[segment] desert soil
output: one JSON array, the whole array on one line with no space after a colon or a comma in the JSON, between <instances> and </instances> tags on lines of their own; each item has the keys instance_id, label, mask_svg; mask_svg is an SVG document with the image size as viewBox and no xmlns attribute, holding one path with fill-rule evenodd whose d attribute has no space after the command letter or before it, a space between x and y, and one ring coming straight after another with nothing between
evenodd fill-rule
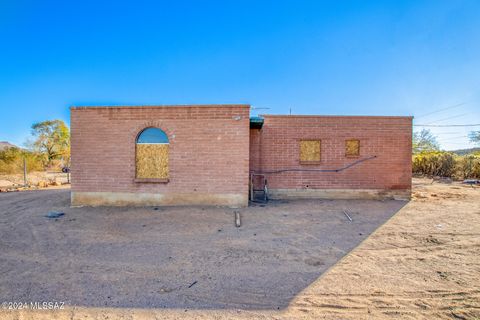
<instances>
[{"instance_id":1,"label":"desert soil","mask_svg":"<svg viewBox=\"0 0 480 320\"><path fill-rule=\"evenodd\" d=\"M257 205L241 210L242 228L234 228L233 210L222 208L68 208L68 190L55 190L0 194L0 301L66 301L66 310L0 310L0 319L177 319L182 318L205 319L392 319L480 319L480 188L453 184L432 183L428 180L414 180L413 200L409 202L391 201L307 201L273 202L265 206ZM66 212L64 216L56 220L43 217L50 210ZM342 210L346 208L354 220L349 223Z\"/></svg>"},{"instance_id":2,"label":"desert soil","mask_svg":"<svg viewBox=\"0 0 480 320\"><path fill-rule=\"evenodd\" d=\"M68 184L68 178L66 173L45 171L40 172L36 171L37 172L27 172L27 184L30 189L47 188L57 188L60 186ZM23 173L18 173L16 174L0 174L0 192L13 191L24 189L24 177Z\"/></svg>"}]
</instances>

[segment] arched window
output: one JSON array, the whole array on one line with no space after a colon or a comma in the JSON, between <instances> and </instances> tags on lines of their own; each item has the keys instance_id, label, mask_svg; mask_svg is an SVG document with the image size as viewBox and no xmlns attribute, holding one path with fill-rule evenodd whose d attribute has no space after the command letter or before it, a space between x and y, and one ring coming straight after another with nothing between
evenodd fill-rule
<instances>
[{"instance_id":1,"label":"arched window","mask_svg":"<svg viewBox=\"0 0 480 320\"><path fill-rule=\"evenodd\" d=\"M158 128L145 128L137 137L136 142L136 179L168 179L169 171L169 139L165 132Z\"/></svg>"}]
</instances>

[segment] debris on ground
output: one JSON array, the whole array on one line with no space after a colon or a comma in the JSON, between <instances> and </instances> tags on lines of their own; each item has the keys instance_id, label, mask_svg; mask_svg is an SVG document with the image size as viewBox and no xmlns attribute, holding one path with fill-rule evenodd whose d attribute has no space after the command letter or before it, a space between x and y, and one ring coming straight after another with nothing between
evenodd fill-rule
<instances>
[{"instance_id":1,"label":"debris on ground","mask_svg":"<svg viewBox=\"0 0 480 320\"><path fill-rule=\"evenodd\" d=\"M241 226L241 222L240 213L237 211L235 211L235 224L237 228Z\"/></svg>"},{"instance_id":2,"label":"debris on ground","mask_svg":"<svg viewBox=\"0 0 480 320\"><path fill-rule=\"evenodd\" d=\"M189 285L188 288L190 288L194 286L198 281L195 281Z\"/></svg>"},{"instance_id":3,"label":"debris on ground","mask_svg":"<svg viewBox=\"0 0 480 320\"><path fill-rule=\"evenodd\" d=\"M447 184L451 184L453 181L453 179L449 177L433 176L432 179L431 184L433 184L435 182Z\"/></svg>"},{"instance_id":4,"label":"debris on ground","mask_svg":"<svg viewBox=\"0 0 480 320\"><path fill-rule=\"evenodd\" d=\"M350 222L352 222L353 221L349 214L348 214L346 210L343 210L343 212Z\"/></svg>"},{"instance_id":5,"label":"debris on ground","mask_svg":"<svg viewBox=\"0 0 480 320\"><path fill-rule=\"evenodd\" d=\"M59 212L51 211L44 217L51 218L58 218L64 215L64 213L63 212Z\"/></svg>"},{"instance_id":6,"label":"debris on ground","mask_svg":"<svg viewBox=\"0 0 480 320\"><path fill-rule=\"evenodd\" d=\"M468 185L480 184L480 180L474 179L467 179L463 181L463 184L470 184Z\"/></svg>"}]
</instances>

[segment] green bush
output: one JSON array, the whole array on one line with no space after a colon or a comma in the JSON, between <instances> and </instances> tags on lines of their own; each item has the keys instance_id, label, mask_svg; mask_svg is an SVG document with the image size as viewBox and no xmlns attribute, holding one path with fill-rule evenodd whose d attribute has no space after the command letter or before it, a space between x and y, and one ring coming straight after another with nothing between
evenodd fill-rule
<instances>
[{"instance_id":1,"label":"green bush","mask_svg":"<svg viewBox=\"0 0 480 320\"><path fill-rule=\"evenodd\" d=\"M426 152L414 155L413 160L413 173L418 174L433 176L452 177L455 171L455 167L456 163L454 154L447 152L434 151L432 152Z\"/></svg>"},{"instance_id":2,"label":"green bush","mask_svg":"<svg viewBox=\"0 0 480 320\"><path fill-rule=\"evenodd\" d=\"M430 176L435 176L448 177L457 179L480 178L480 155L471 155L459 156L449 152L435 151L431 152L426 152L417 154L413 156L412 167L413 173L416 174Z\"/></svg>"},{"instance_id":3,"label":"green bush","mask_svg":"<svg viewBox=\"0 0 480 320\"><path fill-rule=\"evenodd\" d=\"M462 156L457 158L456 168L456 172L455 177L461 179L476 178L480 178L480 156L471 154L471 155Z\"/></svg>"}]
</instances>

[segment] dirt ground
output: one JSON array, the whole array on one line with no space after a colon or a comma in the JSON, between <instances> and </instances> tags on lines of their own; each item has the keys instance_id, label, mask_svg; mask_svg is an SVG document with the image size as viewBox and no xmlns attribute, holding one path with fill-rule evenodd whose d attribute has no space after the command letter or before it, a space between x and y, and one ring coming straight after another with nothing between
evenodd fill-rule
<instances>
[{"instance_id":1,"label":"dirt ground","mask_svg":"<svg viewBox=\"0 0 480 320\"><path fill-rule=\"evenodd\" d=\"M0 302L34 302L53 301L66 303L65 310L0 310L0 319L176 319L181 318L214 319L369 319L373 318L424 319L480 319L480 189L456 184L430 184L430 180L414 180L413 201L303 201L273 202L241 209L242 228L234 228L233 209L200 207L154 208L69 208L68 190L51 190L0 194ZM50 210L66 212L57 220L43 217ZM342 209L347 209L354 220L349 223Z\"/></svg>"},{"instance_id":2,"label":"dirt ground","mask_svg":"<svg viewBox=\"0 0 480 320\"><path fill-rule=\"evenodd\" d=\"M29 189L50 188L57 188L60 186L69 185L69 179L67 173L57 172L44 171L40 172L27 172L27 184ZM23 173L18 173L16 174L0 174L0 192L14 191L24 189L24 177Z\"/></svg>"}]
</instances>

